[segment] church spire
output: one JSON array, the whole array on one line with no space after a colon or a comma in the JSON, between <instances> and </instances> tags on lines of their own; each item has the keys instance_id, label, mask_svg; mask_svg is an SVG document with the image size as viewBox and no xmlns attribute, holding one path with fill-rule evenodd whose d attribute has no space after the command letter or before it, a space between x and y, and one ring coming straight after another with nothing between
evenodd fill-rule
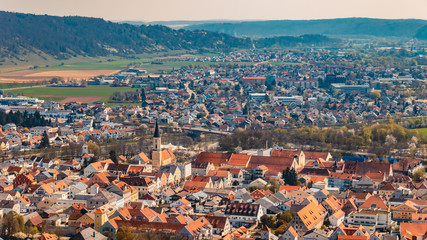
<instances>
[{"instance_id":1,"label":"church spire","mask_svg":"<svg viewBox=\"0 0 427 240\"><path fill-rule=\"evenodd\" d=\"M160 138L160 133L158 124L158 120L156 118L156 123L154 135L153 137L156 138Z\"/></svg>"}]
</instances>

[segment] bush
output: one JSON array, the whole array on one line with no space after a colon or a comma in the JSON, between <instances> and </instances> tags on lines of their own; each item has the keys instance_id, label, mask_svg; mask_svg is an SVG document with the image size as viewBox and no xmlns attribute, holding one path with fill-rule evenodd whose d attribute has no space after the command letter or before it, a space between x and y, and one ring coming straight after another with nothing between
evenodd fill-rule
<instances>
[{"instance_id":1,"label":"bush","mask_svg":"<svg viewBox=\"0 0 427 240\"><path fill-rule=\"evenodd\" d=\"M416 171L415 171L413 175L413 181L415 182L419 182L424 178L425 174L426 173L424 168L421 169Z\"/></svg>"}]
</instances>

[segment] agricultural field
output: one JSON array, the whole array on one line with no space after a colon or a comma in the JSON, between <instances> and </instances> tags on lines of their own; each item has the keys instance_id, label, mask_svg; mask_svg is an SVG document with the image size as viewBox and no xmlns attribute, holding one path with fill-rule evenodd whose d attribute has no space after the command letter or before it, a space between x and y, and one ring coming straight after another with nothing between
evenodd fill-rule
<instances>
[{"instance_id":1,"label":"agricultural field","mask_svg":"<svg viewBox=\"0 0 427 240\"><path fill-rule=\"evenodd\" d=\"M75 102L90 103L101 100L107 102L109 98L114 92L123 91L135 91L135 89L131 88L110 87L106 86L99 87L98 87L74 88L67 88L41 87L37 87L21 89L9 90L5 90L5 94L9 94L21 95L40 98L41 99L51 101L56 101L60 103Z\"/></svg>"},{"instance_id":2,"label":"agricultural field","mask_svg":"<svg viewBox=\"0 0 427 240\"><path fill-rule=\"evenodd\" d=\"M171 51L169 52L136 55L134 58L106 57L91 58L85 57L77 57L62 61L57 60L46 57L46 61L32 61L22 62L16 65L4 64L0 64L0 82L28 82L47 81L54 77L61 77L67 80L79 80L88 79L95 76L113 74L122 70L131 64L141 64L143 69L147 70L150 73L158 73L159 70L169 70L191 64L196 65L210 65L208 63L178 60L182 57L211 56L213 54L192 55L182 51ZM164 64L153 64L153 62L161 62Z\"/></svg>"},{"instance_id":3,"label":"agricultural field","mask_svg":"<svg viewBox=\"0 0 427 240\"><path fill-rule=\"evenodd\" d=\"M18 88L29 87L36 86L44 84L45 83L39 82L27 82L23 83L19 82L0 82L0 89L11 89Z\"/></svg>"},{"instance_id":4,"label":"agricultural field","mask_svg":"<svg viewBox=\"0 0 427 240\"><path fill-rule=\"evenodd\" d=\"M0 74L0 81L5 82L19 82L23 83L28 82L37 82L48 81L54 77L61 77L66 80L82 80L101 75L110 75L118 72L118 70L52 70L44 71L36 70L38 71L32 70L21 70L23 71L18 71Z\"/></svg>"},{"instance_id":5,"label":"agricultural field","mask_svg":"<svg viewBox=\"0 0 427 240\"><path fill-rule=\"evenodd\" d=\"M138 55L131 59L102 57L94 59L79 57L68 60L64 62L53 61L43 66L43 64L26 66L24 69L15 67L10 68L0 67L0 89L5 89L6 94L22 95L32 97L36 97L48 101L56 101L61 103L74 102L85 102L90 103L96 101L103 101L110 105L115 105L117 104L130 105L134 103L108 103L109 98L114 92L121 91L135 91L135 89L129 88L113 88L106 86L94 86L90 85L85 88L54 88L42 86L30 87L32 86L45 84L54 77L61 77L65 80L78 80L89 79L96 76L114 74L124 69L131 64L145 70L150 74L157 73L161 70L167 71L185 66L208 66L225 64L220 62L198 62L184 59L189 59L199 56L212 56L213 54L194 55L181 51L172 52ZM241 63L240 61L239 65L251 65L254 63ZM232 62L226 64L236 64Z\"/></svg>"}]
</instances>

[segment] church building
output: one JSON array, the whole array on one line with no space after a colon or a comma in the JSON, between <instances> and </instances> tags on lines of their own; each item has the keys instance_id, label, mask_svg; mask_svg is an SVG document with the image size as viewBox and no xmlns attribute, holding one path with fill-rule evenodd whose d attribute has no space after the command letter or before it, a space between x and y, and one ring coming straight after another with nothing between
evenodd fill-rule
<instances>
[{"instance_id":1,"label":"church building","mask_svg":"<svg viewBox=\"0 0 427 240\"><path fill-rule=\"evenodd\" d=\"M155 133L154 131L153 142L152 159L152 163L154 167L159 167L167 165L176 163L176 158L172 151L168 149L166 149L162 150L161 143L161 138L158 123L156 120Z\"/></svg>"}]
</instances>

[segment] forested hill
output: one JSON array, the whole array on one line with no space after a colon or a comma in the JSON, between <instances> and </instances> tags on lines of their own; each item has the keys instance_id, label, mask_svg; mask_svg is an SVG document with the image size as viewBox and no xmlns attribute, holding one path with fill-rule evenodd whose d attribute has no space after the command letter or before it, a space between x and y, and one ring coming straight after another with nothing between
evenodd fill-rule
<instances>
[{"instance_id":1,"label":"forested hill","mask_svg":"<svg viewBox=\"0 0 427 240\"><path fill-rule=\"evenodd\" d=\"M115 23L96 18L78 17L62 17L4 12L0 12L0 46L11 54L19 54L22 49L27 50L36 49L53 56L66 58L75 55L100 56L110 54L124 55L164 50L209 48L216 49L251 46L250 40L232 37L226 34L213 33L204 31L173 30L167 27L158 25L142 26Z\"/></svg>"},{"instance_id":2,"label":"forested hill","mask_svg":"<svg viewBox=\"0 0 427 240\"><path fill-rule=\"evenodd\" d=\"M397 19L393 20L385 19L357 18L344 18L340 19L303 20L286 20L264 21L247 21L235 23L211 23L190 25L184 28L191 30L200 29L229 34L233 36L264 37L291 35L318 34L336 36L362 36L385 37L414 37L419 29L427 24L427 20L409 19Z\"/></svg>"},{"instance_id":3,"label":"forested hill","mask_svg":"<svg viewBox=\"0 0 427 240\"><path fill-rule=\"evenodd\" d=\"M416 38L424 40L427 40L427 25L425 25L425 26L418 30L415 36Z\"/></svg>"},{"instance_id":4,"label":"forested hill","mask_svg":"<svg viewBox=\"0 0 427 240\"><path fill-rule=\"evenodd\" d=\"M0 12L0 60L7 58L20 58L29 53L39 51L59 59L64 59L75 56L87 56L126 55L167 50L176 50L187 49L191 50L206 49L219 49L224 50L236 48L245 48L277 46L291 46L308 44L313 45L323 45L336 42L337 41L323 36L312 35L272 39L264 39L252 40L248 38L241 38L233 37L227 34L210 32L203 30L176 30L160 25L143 25L139 26L109 22L99 18L77 17L62 17L5 12Z\"/></svg>"}]
</instances>

